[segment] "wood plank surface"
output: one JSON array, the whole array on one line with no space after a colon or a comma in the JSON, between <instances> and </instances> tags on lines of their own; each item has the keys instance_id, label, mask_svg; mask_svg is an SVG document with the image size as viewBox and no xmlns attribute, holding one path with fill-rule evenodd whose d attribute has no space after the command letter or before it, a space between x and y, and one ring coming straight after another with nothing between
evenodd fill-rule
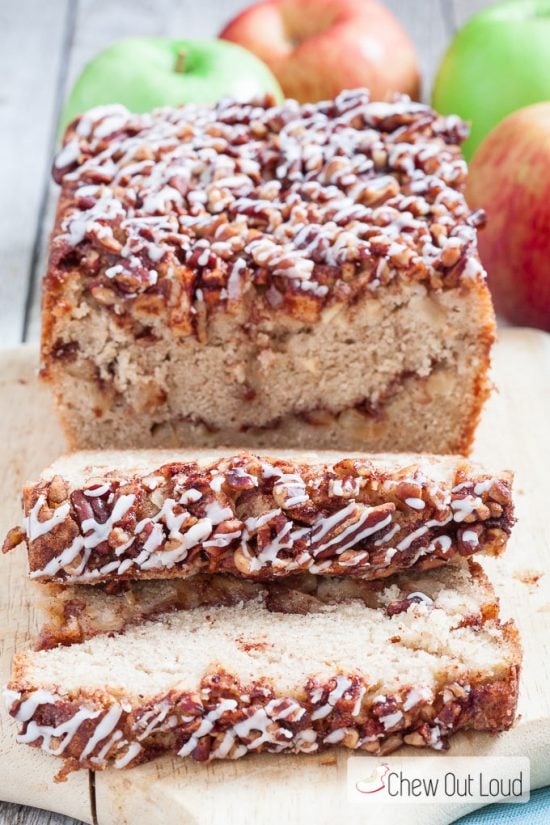
<instances>
[{"instance_id":1,"label":"wood plank surface","mask_svg":"<svg viewBox=\"0 0 550 825\"><path fill-rule=\"evenodd\" d=\"M3 37L0 52L0 76L3 80L0 96L0 145L2 192L0 231L0 344L4 346L19 343L22 339L27 308L27 294L36 255L37 235L41 221L45 186L49 173L52 149L53 129L59 97L59 80L63 58L70 32L69 0L56 0L50 4L27 0L0 4L0 31Z\"/></svg>"},{"instance_id":2,"label":"wood plank surface","mask_svg":"<svg viewBox=\"0 0 550 825\"><path fill-rule=\"evenodd\" d=\"M547 628L550 611L550 576L547 571L550 548L550 524L539 517L547 508L546 466L549 455L550 392L542 392L541 379L550 373L550 337L538 331L506 329L495 351L494 379L499 388L486 408L473 456L490 466L511 468L516 472L515 493L518 522L506 553L500 559L483 561L499 591L503 614L513 616L520 626L525 652L518 721L512 731L496 736L471 732L459 733L452 742L451 755L529 755L532 760L532 779L535 787L550 783L550 764L547 758L550 733L550 635ZM319 825L345 821L351 825L365 821L365 810L346 802L345 777L348 752L341 750L329 765L322 756L252 755L242 760L204 765L170 756L128 771L109 770L95 775L95 803L99 825L155 825L166 822L236 825L248 823L300 825L310 819ZM35 377L37 352L31 347L0 354L0 438L6 447L0 478L4 494L0 502L0 533L19 521L19 490L25 478L32 478L63 449L63 441L47 394ZM91 820L87 771L72 774L66 784L51 783L60 762L45 754L15 743L16 723L0 711L0 754L5 771L0 772L0 796L12 802L26 801ZM19 551L3 559L0 580L0 679L6 682L12 651L28 645L38 623L35 607L37 583L29 583L25 575L25 553ZM396 825L444 825L468 810L462 806L410 805L382 811ZM432 754L408 749L414 756ZM32 777L23 785L20 777Z\"/></svg>"}]
</instances>

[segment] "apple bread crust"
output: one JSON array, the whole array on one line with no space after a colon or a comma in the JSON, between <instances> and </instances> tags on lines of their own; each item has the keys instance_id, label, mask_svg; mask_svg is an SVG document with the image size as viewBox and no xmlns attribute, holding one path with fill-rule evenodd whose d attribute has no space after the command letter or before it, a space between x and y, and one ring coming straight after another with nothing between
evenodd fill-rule
<instances>
[{"instance_id":1,"label":"apple bread crust","mask_svg":"<svg viewBox=\"0 0 550 825\"><path fill-rule=\"evenodd\" d=\"M458 146L466 131L458 119L440 117L426 106L401 98L388 103L370 102L366 91L356 90L316 105L223 102L214 107L185 107L136 117L119 107L91 111L71 127L53 168L62 188L44 290L41 375L51 383L70 442L75 447L251 444L409 450L429 450L429 431L439 452L467 452L488 389L487 372L495 318L476 247L476 229L483 215L469 211L462 192L467 171ZM448 376L446 392L430 394L431 374Z\"/></svg>"},{"instance_id":2,"label":"apple bread crust","mask_svg":"<svg viewBox=\"0 0 550 825\"><path fill-rule=\"evenodd\" d=\"M510 473L489 474L457 457L347 457L332 461L322 456L282 458L246 453L222 456L173 454L167 463L162 463L163 456L152 451L130 455L79 453L53 465L38 483L26 486L23 493L24 527L8 535L6 550L26 540L31 579L97 583L145 578L185 578L199 572L229 573L251 579L268 580L306 572L330 576L378 579L412 567L422 570L443 565L453 558L481 552L501 553L514 523Z\"/></svg>"}]
</instances>

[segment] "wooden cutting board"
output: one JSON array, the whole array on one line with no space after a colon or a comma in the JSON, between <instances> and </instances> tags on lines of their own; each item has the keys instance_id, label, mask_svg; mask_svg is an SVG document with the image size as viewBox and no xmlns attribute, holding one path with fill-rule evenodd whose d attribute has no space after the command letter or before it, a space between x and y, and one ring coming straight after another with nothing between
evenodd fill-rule
<instances>
[{"instance_id":1,"label":"wooden cutting board","mask_svg":"<svg viewBox=\"0 0 550 825\"><path fill-rule=\"evenodd\" d=\"M345 778L348 752L343 750L331 757L258 755L234 762L219 762L205 765L170 757L127 771L107 771L93 776L84 770L70 776L65 784L52 782L60 762L26 746L15 745L16 725L2 708L0 715L0 798L58 811L88 822L103 825L182 823L238 825L249 823L296 825L311 821L317 824L373 822L381 815L392 818L394 824L444 825L477 806L459 805L386 806L377 816L374 808L347 803ZM495 737L467 732L454 737L451 755L530 755L532 787L550 784L550 509L548 471L550 460L550 336L533 330L505 329L494 354L494 380L499 389L488 403L479 432L474 457L493 466L514 469L518 523L506 554L500 560L488 560L486 565L499 590L504 615L513 615L520 627L525 651L518 721L513 730ZM25 479L32 479L65 448L48 393L36 380L37 350L25 347L0 353L0 436L3 454L1 465L0 535L19 522L19 491ZM7 682L12 652L29 645L38 624L32 586L27 582L24 553L17 552L0 560L0 679Z\"/></svg>"}]
</instances>

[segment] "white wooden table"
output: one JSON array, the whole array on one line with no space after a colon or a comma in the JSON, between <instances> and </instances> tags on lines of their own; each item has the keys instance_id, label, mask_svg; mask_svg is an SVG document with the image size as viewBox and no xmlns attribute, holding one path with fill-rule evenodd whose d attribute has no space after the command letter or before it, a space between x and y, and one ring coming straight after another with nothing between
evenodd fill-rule
<instances>
[{"instance_id":1,"label":"white wooden table","mask_svg":"<svg viewBox=\"0 0 550 825\"><path fill-rule=\"evenodd\" d=\"M11 346L37 338L39 330L39 303L40 281L45 268L46 245L55 207L56 191L50 179L50 165L57 134L57 122L64 98L84 64L99 50L116 40L131 35L198 37L215 36L225 22L248 4L245 0L0 0L0 155L2 166L0 180L0 346ZM424 79L424 96L428 98L435 70L453 32L476 10L490 4L490 0L385 0L386 4L397 14L415 41L421 59ZM57 815L0 802L0 825L74 825L74 821Z\"/></svg>"}]
</instances>

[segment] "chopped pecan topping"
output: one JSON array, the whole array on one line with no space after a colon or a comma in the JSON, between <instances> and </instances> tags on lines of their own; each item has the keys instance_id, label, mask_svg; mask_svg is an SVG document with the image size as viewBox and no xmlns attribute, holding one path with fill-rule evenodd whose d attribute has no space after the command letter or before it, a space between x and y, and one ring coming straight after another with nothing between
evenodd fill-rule
<instances>
[{"instance_id":1,"label":"chopped pecan topping","mask_svg":"<svg viewBox=\"0 0 550 825\"><path fill-rule=\"evenodd\" d=\"M119 313L137 311L136 299L143 296L162 296L169 320L175 331L205 340L209 312L218 305L233 307L252 286L263 305L314 320L327 301L369 289L375 290L396 279L420 280L437 289L484 276L476 251L476 230L482 215L470 211L462 194L467 168L457 145L467 128L455 118L441 117L427 106L399 96L387 102L371 101L365 89L342 92L335 100L301 106L291 100L276 106L270 98L241 103L224 99L214 106L185 106L136 116L119 105L90 110L70 126L54 165L53 178L63 186L63 208L52 246L51 266L71 270L75 248L91 265L86 286L98 303Z\"/></svg>"}]
</instances>

